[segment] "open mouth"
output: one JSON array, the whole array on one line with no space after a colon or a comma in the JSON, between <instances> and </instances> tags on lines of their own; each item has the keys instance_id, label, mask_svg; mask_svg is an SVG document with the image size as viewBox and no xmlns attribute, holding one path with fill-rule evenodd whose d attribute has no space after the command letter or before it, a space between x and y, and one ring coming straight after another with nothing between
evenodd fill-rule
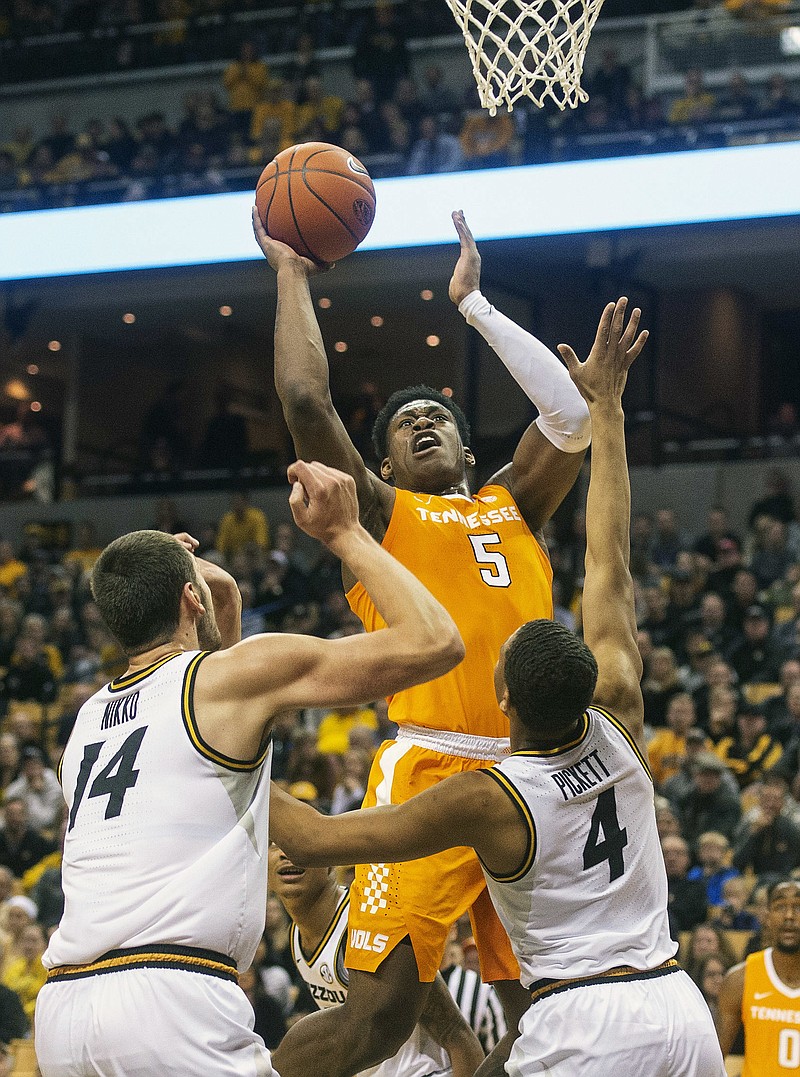
<instances>
[{"instance_id":1,"label":"open mouth","mask_svg":"<svg viewBox=\"0 0 800 1077\"><path fill-rule=\"evenodd\" d=\"M440 443L438 439L433 433L420 433L414 440L413 447L413 454L416 456L436 447L438 447Z\"/></svg>"},{"instance_id":2,"label":"open mouth","mask_svg":"<svg viewBox=\"0 0 800 1077\"><path fill-rule=\"evenodd\" d=\"M277 872L278 877L285 879L299 878L303 876L305 872L305 870L299 867L292 865L281 868Z\"/></svg>"}]
</instances>

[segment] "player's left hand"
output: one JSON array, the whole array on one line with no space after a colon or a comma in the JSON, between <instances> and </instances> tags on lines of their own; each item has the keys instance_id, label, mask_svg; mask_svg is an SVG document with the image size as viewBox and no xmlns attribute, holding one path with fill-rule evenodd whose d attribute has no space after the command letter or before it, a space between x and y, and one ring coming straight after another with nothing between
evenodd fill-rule
<instances>
[{"instance_id":1,"label":"player's left hand","mask_svg":"<svg viewBox=\"0 0 800 1077\"><path fill-rule=\"evenodd\" d=\"M459 238L461 249L449 286L449 298L457 307L464 298L472 292L480 289L481 258L474 239L466 221L462 209L452 212L452 218Z\"/></svg>"},{"instance_id":2,"label":"player's left hand","mask_svg":"<svg viewBox=\"0 0 800 1077\"><path fill-rule=\"evenodd\" d=\"M627 298L622 297L615 302L606 305L600 320L594 344L586 361L581 363L573 349L567 344L558 344L558 349L567 366L570 376L583 397L590 406L597 404L610 404L620 407L629 369L644 347L649 335L646 329L637 334L642 310L634 307L626 326Z\"/></svg>"},{"instance_id":3,"label":"player's left hand","mask_svg":"<svg viewBox=\"0 0 800 1077\"><path fill-rule=\"evenodd\" d=\"M173 537L191 553L194 554L196 549L199 547L199 541L192 536L185 532L174 534Z\"/></svg>"}]
</instances>

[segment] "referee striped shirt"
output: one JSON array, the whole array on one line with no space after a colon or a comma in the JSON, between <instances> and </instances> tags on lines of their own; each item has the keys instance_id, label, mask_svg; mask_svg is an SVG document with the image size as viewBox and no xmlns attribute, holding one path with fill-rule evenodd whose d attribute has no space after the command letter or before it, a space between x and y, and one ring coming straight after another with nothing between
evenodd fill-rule
<instances>
[{"instance_id":1,"label":"referee striped shirt","mask_svg":"<svg viewBox=\"0 0 800 1077\"><path fill-rule=\"evenodd\" d=\"M478 974L470 969L457 965L441 972L452 995L462 1014L477 1036L487 1055L507 1031L507 1027L501 1003L493 987L482 982Z\"/></svg>"}]
</instances>

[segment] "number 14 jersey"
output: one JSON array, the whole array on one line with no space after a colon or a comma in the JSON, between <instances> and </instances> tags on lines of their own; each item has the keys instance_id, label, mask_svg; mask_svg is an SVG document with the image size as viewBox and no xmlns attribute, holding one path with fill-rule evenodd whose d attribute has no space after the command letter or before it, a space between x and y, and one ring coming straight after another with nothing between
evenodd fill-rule
<instances>
[{"instance_id":1,"label":"number 14 jersey","mask_svg":"<svg viewBox=\"0 0 800 1077\"><path fill-rule=\"evenodd\" d=\"M591 706L583 716L581 733L572 742L545 752L519 751L486 771L515 802L529 831L528 853L516 873L498 878L484 869L492 901L508 933L521 970L521 981L526 987L540 978L575 979L594 976L625 965L640 971L656 968L674 955L677 945L670 937L667 910L667 881L656 828L653 787L645 759L624 726L607 712Z\"/></svg>"},{"instance_id":2,"label":"number 14 jersey","mask_svg":"<svg viewBox=\"0 0 800 1077\"><path fill-rule=\"evenodd\" d=\"M240 970L249 967L263 930L266 904L270 747L256 759L241 761L223 756L204 743L194 719L194 681L205 652L171 654L146 669L107 684L81 708L58 770L69 812L62 868L65 912L42 960L47 968L89 963L111 950L160 944L216 951L233 959Z\"/></svg>"}]
</instances>

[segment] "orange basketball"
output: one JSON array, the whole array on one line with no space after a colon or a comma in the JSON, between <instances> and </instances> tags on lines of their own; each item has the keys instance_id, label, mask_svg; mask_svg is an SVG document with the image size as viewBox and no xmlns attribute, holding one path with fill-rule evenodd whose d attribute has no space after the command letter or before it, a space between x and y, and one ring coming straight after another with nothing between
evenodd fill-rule
<instances>
[{"instance_id":1,"label":"orange basketball","mask_svg":"<svg viewBox=\"0 0 800 1077\"><path fill-rule=\"evenodd\" d=\"M264 227L270 236L289 245L297 252L318 262L334 262L353 252L366 236L373 222L375 210L375 194L372 181L365 167L345 149L326 143L312 142L294 146L281 151L263 171L256 187L256 204Z\"/></svg>"}]
</instances>

